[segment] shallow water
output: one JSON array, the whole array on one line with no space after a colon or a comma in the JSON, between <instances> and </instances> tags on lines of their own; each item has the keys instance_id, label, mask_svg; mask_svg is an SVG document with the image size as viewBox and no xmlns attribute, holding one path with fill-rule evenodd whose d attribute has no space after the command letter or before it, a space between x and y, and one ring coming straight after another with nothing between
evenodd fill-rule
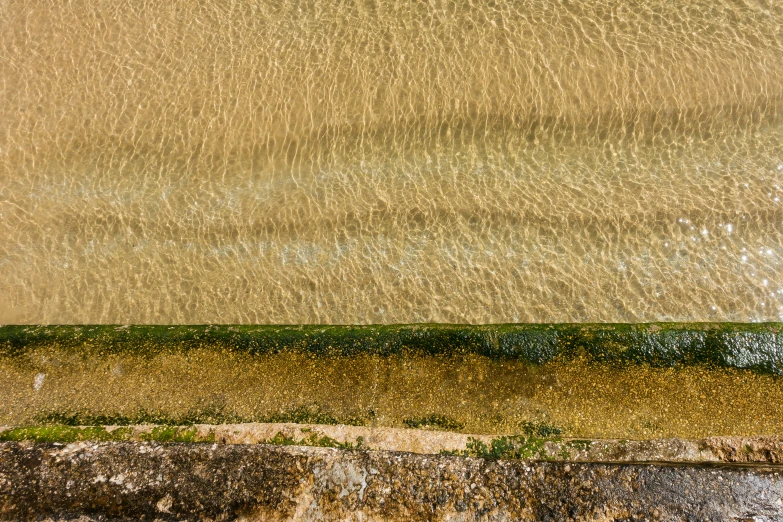
<instances>
[{"instance_id":1,"label":"shallow water","mask_svg":"<svg viewBox=\"0 0 783 522\"><path fill-rule=\"evenodd\" d=\"M630 5L605 2L354 2L180 1L154 3L83 0L44 6L32 1L8 1L0 5L0 323L279 323L520 322L702 320L758 321L783 319L783 209L783 7L765 2L710 2L685 6L650 0Z\"/></svg>"},{"instance_id":2,"label":"shallow water","mask_svg":"<svg viewBox=\"0 0 783 522\"><path fill-rule=\"evenodd\" d=\"M468 433L519 433L524 423L543 423L560 428L569 437L636 439L678 437L779 435L783 429L783 388L778 377L734 369L709 369L702 367L661 368L639 365L622 368L576 360L535 366L516 360L494 360L484 357L395 356L315 357L293 353L253 355L198 348L187 353L160 353L152 357L118 354L86 358L52 347L29 351L22 359L0 358L0 397L0 425L25 426L62 422L75 417L75 424L87 424L282 422L350 424L405 428L414 420L437 416L446 421L432 427Z\"/></svg>"}]
</instances>

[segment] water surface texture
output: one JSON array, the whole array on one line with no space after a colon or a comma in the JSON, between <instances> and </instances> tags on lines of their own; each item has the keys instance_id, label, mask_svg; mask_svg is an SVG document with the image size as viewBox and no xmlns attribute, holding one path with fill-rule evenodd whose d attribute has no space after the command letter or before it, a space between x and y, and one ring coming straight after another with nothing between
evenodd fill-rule
<instances>
[{"instance_id":1,"label":"water surface texture","mask_svg":"<svg viewBox=\"0 0 783 522\"><path fill-rule=\"evenodd\" d=\"M55 2L5 0L0 9L0 323L308 323L656 321L755 321L783 319L783 210L783 7L779 2L557 1L240 1L176 0L164 2L82 0Z\"/></svg>"}]
</instances>

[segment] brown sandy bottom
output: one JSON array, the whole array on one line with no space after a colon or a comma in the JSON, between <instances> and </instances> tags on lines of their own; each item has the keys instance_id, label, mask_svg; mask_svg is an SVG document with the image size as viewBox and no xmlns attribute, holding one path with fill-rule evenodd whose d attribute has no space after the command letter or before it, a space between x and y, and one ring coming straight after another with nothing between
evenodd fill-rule
<instances>
[{"instance_id":1,"label":"brown sandy bottom","mask_svg":"<svg viewBox=\"0 0 783 522\"><path fill-rule=\"evenodd\" d=\"M478 356L452 357L399 356L313 357L292 353L258 356L202 350L148 357L111 355L87 358L54 349L40 349L18 358L0 359L0 424L15 426L49 423L92 424L135 424L142 422L171 424L259 422L285 422L426 428L478 434L516 434L532 426L556 429L565 437L640 439L675 437L692 439L713 436L763 436L783 433L783 385L778 377L734 369L623 367L614 367L577 360L534 366L515 361L500 361Z\"/></svg>"},{"instance_id":2,"label":"brown sandy bottom","mask_svg":"<svg viewBox=\"0 0 783 522\"><path fill-rule=\"evenodd\" d=\"M783 317L783 64L783 6L778 2L677 2L665 0L614 1L504 0L485 2L238 0L183 0L119 3L113 0L33 1L0 2L0 267L0 323L53 324L379 324L441 322L470 324L507 322L776 321Z\"/></svg>"}]
</instances>

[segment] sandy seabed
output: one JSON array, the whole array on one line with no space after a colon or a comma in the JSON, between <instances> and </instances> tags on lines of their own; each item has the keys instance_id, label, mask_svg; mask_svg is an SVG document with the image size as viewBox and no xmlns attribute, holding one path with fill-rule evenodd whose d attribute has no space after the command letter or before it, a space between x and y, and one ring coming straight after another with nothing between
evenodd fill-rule
<instances>
[{"instance_id":1,"label":"sandy seabed","mask_svg":"<svg viewBox=\"0 0 783 522\"><path fill-rule=\"evenodd\" d=\"M779 320L783 311L781 186L783 182L783 8L777 4L709 2L685 7L655 0L628 5L596 0L573 3L547 1L469 3L390 1L342 3L176 1L152 3L83 0L46 6L22 0L3 3L0 25L0 293L0 323L341 323Z\"/></svg>"}]
</instances>

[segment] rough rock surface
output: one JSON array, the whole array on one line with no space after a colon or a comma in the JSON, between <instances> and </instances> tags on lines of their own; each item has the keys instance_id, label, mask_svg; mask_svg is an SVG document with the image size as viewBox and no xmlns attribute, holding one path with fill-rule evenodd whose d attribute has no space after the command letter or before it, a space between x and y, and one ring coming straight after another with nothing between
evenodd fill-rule
<instances>
[{"instance_id":1,"label":"rough rock surface","mask_svg":"<svg viewBox=\"0 0 783 522\"><path fill-rule=\"evenodd\" d=\"M507 461L394 453L256 445L117 443L38 444L9 442L0 444L0 517L4 520L86 518L96 520L146 519L169 520L547 520L742 520L765 521L783 520L783 470L773 467L701 466Z\"/></svg>"}]
</instances>

